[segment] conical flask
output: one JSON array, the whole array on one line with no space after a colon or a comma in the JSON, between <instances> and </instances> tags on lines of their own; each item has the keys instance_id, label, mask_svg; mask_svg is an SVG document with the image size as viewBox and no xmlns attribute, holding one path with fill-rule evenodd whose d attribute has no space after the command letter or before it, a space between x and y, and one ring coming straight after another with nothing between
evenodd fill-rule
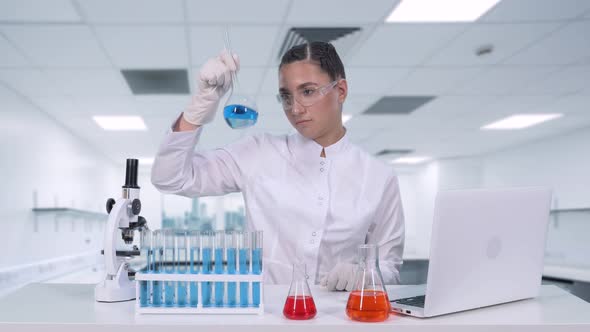
<instances>
[{"instance_id":1,"label":"conical flask","mask_svg":"<svg viewBox=\"0 0 590 332\"><path fill-rule=\"evenodd\" d=\"M284 316L290 319L297 320L305 320L312 319L317 313L316 307L307 280L306 267L304 263L295 263L293 266L293 271L292 280L284 307L283 312Z\"/></svg>"},{"instance_id":2,"label":"conical flask","mask_svg":"<svg viewBox=\"0 0 590 332\"><path fill-rule=\"evenodd\" d=\"M381 272L378 263L378 247L373 244L359 245L358 252L358 266L355 273L353 291L350 293L346 308L347 315L353 320L365 322L378 322L386 320L389 316L390 306L389 300L385 289Z\"/></svg>"}]
</instances>

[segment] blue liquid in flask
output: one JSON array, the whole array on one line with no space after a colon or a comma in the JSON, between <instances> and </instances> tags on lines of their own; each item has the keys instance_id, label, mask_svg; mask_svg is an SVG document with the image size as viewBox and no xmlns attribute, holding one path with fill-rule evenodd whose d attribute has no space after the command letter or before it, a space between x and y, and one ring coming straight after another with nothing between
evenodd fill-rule
<instances>
[{"instance_id":1,"label":"blue liquid in flask","mask_svg":"<svg viewBox=\"0 0 590 332\"><path fill-rule=\"evenodd\" d=\"M231 128L235 129L239 129L248 127L252 126L257 122L258 116L258 112L254 109L250 107L239 104L232 103L225 106L224 109L224 115L226 122Z\"/></svg>"}]
</instances>

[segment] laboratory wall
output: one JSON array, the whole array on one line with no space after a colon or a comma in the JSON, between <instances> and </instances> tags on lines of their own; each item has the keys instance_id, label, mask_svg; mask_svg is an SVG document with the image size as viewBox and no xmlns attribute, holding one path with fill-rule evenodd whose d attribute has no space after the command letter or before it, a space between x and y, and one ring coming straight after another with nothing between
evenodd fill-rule
<instances>
[{"instance_id":1,"label":"laboratory wall","mask_svg":"<svg viewBox=\"0 0 590 332\"><path fill-rule=\"evenodd\" d=\"M590 230L590 193L590 130L583 129L568 134L531 142L508 149L474 157L437 160L415 168L413 172L399 172L400 185L406 218L406 228L411 230L407 240L406 252L408 257L416 256L425 258L429 256L430 233L435 195L438 190L450 189L511 187L520 186L547 186L553 188L552 214L548 230L548 238L546 252L546 262L553 265L590 267L590 242L586 241Z\"/></svg>"},{"instance_id":2,"label":"laboratory wall","mask_svg":"<svg viewBox=\"0 0 590 332\"><path fill-rule=\"evenodd\" d=\"M124 169L122 165L116 165L84 141L74 135L47 115L19 96L5 90L0 90L4 102L0 111L0 153L1 157L0 226L2 230L0 245L0 291L4 288L27 279L37 279L57 273L64 272L64 268L91 263L93 258L97 254L102 241L102 232L106 219L97 214L77 214L33 213L34 206L42 208L63 207L104 213L105 200L110 196L120 194L121 179Z\"/></svg>"}]
</instances>

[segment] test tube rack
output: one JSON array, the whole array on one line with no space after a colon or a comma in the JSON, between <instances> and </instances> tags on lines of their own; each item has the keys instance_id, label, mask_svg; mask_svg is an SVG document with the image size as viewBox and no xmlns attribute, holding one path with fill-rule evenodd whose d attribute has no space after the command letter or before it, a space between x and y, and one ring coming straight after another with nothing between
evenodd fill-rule
<instances>
[{"instance_id":1,"label":"test tube rack","mask_svg":"<svg viewBox=\"0 0 590 332\"><path fill-rule=\"evenodd\" d=\"M135 276L136 284L136 313L141 314L257 314L259 315L264 313L264 300L263 273L259 274L206 274L174 273L153 273L137 272ZM199 300L196 306L190 306L188 300L186 306L167 306L163 304L160 306L140 306L141 297L140 284L141 281L154 282L152 281L170 282L185 282L189 283L193 282L197 283ZM226 283L231 282L246 282L250 284L248 288L248 300L253 298L253 291L252 282L260 283L260 303L255 307L250 304L249 306L240 306L239 300L236 306L216 306L212 304L209 306L204 306L201 302L202 286L203 282L222 282ZM239 288L236 289L237 295L241 295Z\"/></svg>"}]
</instances>

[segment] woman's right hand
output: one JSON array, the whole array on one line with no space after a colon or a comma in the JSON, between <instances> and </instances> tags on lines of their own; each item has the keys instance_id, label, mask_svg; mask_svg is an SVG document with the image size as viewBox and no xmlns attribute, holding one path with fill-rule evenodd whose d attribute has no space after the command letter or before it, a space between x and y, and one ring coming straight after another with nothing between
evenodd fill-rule
<instances>
[{"instance_id":1,"label":"woman's right hand","mask_svg":"<svg viewBox=\"0 0 590 332\"><path fill-rule=\"evenodd\" d=\"M199 126L213 121L214 117L220 101L230 88L232 84L232 75L239 70L239 59L236 54L230 55L228 51L224 50L217 57L211 58L201 67L198 79L198 91L193 97L191 102L183 114L183 119L187 122L194 125Z\"/></svg>"}]
</instances>

